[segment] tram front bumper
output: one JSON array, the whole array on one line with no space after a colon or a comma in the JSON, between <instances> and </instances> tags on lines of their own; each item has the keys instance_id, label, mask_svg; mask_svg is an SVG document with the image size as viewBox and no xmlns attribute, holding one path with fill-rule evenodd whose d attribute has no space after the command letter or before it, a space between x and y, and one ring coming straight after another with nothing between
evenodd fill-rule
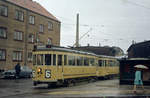
<instances>
[{"instance_id":1,"label":"tram front bumper","mask_svg":"<svg viewBox=\"0 0 150 98\"><path fill-rule=\"evenodd\" d=\"M37 80L35 81L34 79L33 84L35 86L39 84L44 84L55 83L58 81L56 80L51 80L45 81Z\"/></svg>"}]
</instances>

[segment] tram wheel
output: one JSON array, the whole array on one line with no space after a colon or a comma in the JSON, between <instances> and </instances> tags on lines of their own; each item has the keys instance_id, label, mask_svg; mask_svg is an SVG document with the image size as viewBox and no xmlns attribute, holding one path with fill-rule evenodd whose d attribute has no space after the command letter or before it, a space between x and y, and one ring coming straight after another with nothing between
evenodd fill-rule
<instances>
[{"instance_id":1,"label":"tram wheel","mask_svg":"<svg viewBox=\"0 0 150 98\"><path fill-rule=\"evenodd\" d=\"M75 80L66 80L64 83L65 88L66 87L70 87L75 86Z\"/></svg>"},{"instance_id":2,"label":"tram wheel","mask_svg":"<svg viewBox=\"0 0 150 98\"><path fill-rule=\"evenodd\" d=\"M37 86L37 82L33 82L33 85L36 86Z\"/></svg>"}]
</instances>

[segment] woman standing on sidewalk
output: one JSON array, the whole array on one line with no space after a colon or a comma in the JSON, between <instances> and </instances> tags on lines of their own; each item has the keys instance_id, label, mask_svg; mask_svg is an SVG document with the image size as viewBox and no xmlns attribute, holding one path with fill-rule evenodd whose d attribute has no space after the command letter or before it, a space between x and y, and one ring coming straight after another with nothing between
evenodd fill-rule
<instances>
[{"instance_id":1,"label":"woman standing on sidewalk","mask_svg":"<svg viewBox=\"0 0 150 98\"><path fill-rule=\"evenodd\" d=\"M141 75L142 77L141 73L141 69L140 68L136 68L135 76L134 83L134 93L136 93L136 89L137 85L141 85L144 91L144 88L142 79Z\"/></svg>"},{"instance_id":2,"label":"woman standing on sidewalk","mask_svg":"<svg viewBox=\"0 0 150 98\"><path fill-rule=\"evenodd\" d=\"M143 65L137 65L133 67L137 68L136 69L134 83L134 90L133 88L134 92L135 93L136 93L136 89L137 85L141 85L144 91L144 88L142 78L142 72L141 74L142 69L148 69L148 67Z\"/></svg>"}]
</instances>

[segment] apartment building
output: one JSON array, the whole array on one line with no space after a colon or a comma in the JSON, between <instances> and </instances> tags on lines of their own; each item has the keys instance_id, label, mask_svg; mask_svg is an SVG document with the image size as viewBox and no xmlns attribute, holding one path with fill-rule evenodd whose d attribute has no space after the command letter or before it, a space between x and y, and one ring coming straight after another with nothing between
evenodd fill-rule
<instances>
[{"instance_id":1,"label":"apartment building","mask_svg":"<svg viewBox=\"0 0 150 98\"><path fill-rule=\"evenodd\" d=\"M19 61L21 65L33 66L32 65L32 54L33 46L36 44L50 44L59 46L60 44L60 28L61 24L59 20L50 13L38 3L34 1L30 0L0 0L0 70L5 70L14 68L14 67Z\"/></svg>"}]
</instances>

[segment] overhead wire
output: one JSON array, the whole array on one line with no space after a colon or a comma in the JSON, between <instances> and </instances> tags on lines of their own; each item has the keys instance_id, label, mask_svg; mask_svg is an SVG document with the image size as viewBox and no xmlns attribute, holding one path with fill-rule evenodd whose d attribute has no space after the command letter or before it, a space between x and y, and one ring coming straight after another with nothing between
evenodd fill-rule
<instances>
[{"instance_id":1,"label":"overhead wire","mask_svg":"<svg viewBox=\"0 0 150 98\"><path fill-rule=\"evenodd\" d=\"M129 0L125 0L127 1L127 3L137 6L150 10L150 7L144 6L146 5L140 4ZM84 24L80 24L80 26L85 27L104 27L104 25L94 25ZM77 24L68 23L62 22L63 25L71 26L75 26ZM74 20L64 17L56 16L62 18L65 20L69 21L73 21ZM121 38L116 40L121 40L119 41L124 40L124 41L128 39ZM112 39L108 39L106 40L110 40ZM107 33L106 35L108 35ZM101 31L100 30L100 32L101 32Z\"/></svg>"},{"instance_id":2,"label":"overhead wire","mask_svg":"<svg viewBox=\"0 0 150 98\"><path fill-rule=\"evenodd\" d=\"M133 5L137 6L150 10L150 7L144 6L146 5L139 4L135 2L127 0L126 0L127 2L128 3L129 3Z\"/></svg>"}]
</instances>

